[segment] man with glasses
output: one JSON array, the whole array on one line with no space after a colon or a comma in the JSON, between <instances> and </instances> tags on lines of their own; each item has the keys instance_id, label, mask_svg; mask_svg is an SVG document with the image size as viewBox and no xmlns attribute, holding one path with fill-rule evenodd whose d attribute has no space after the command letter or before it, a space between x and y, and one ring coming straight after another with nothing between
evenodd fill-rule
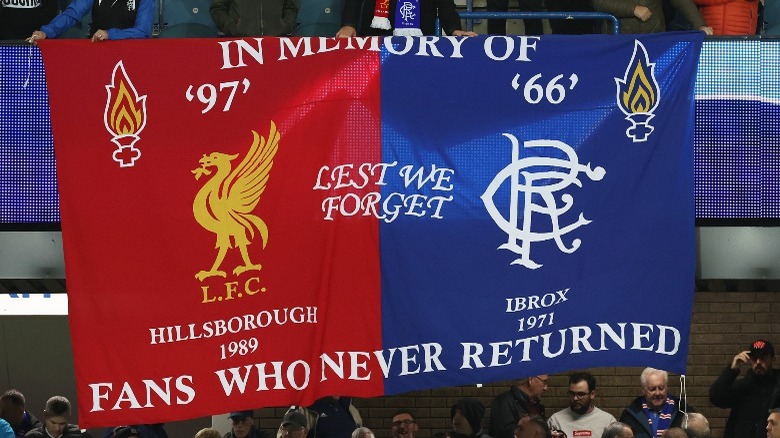
<instances>
[{"instance_id":1,"label":"man with glasses","mask_svg":"<svg viewBox=\"0 0 780 438\"><path fill-rule=\"evenodd\" d=\"M513 438L516 425L522 417L538 415L545 419L545 409L540 400L541 395L547 390L548 375L539 375L518 380L509 390L497 396L492 403L491 408L489 435L494 438Z\"/></svg>"},{"instance_id":2,"label":"man with glasses","mask_svg":"<svg viewBox=\"0 0 780 438\"><path fill-rule=\"evenodd\" d=\"M753 438L765 436L766 418L766 412L777 405L775 389L780 381L780 374L773 367L775 356L773 344L767 340L759 339L752 343L749 349L738 353L733 359L731 364L725 368L716 381L710 386L709 397L711 403L718 407L731 409L723 434L724 438ZM750 366L743 378L737 378L741 373L741 368L746 365Z\"/></svg>"},{"instance_id":3,"label":"man with glasses","mask_svg":"<svg viewBox=\"0 0 780 438\"><path fill-rule=\"evenodd\" d=\"M255 427L253 416L254 412L251 410L246 411L230 412L229 418L232 422L232 426L231 431L226 434L223 438L267 438L266 434Z\"/></svg>"},{"instance_id":4,"label":"man with glasses","mask_svg":"<svg viewBox=\"0 0 780 438\"><path fill-rule=\"evenodd\" d=\"M616 420L614 416L596 407L593 403L596 393L596 380L590 373L584 372L571 374L569 381L569 387L567 393L569 400L569 407L553 414L548 421L549 426L554 430L562 431L569 437L578 437L585 436L598 437L602 435L605 428Z\"/></svg>"},{"instance_id":5,"label":"man with glasses","mask_svg":"<svg viewBox=\"0 0 780 438\"><path fill-rule=\"evenodd\" d=\"M281 426L282 434L281 433L282 438L305 438L309 432L307 419L303 413L296 411L291 411L286 413L283 419Z\"/></svg>"},{"instance_id":6,"label":"man with glasses","mask_svg":"<svg viewBox=\"0 0 780 438\"><path fill-rule=\"evenodd\" d=\"M412 412L407 410L399 410L392 416L391 433L392 438L415 438L418 427L416 420Z\"/></svg>"}]
</instances>

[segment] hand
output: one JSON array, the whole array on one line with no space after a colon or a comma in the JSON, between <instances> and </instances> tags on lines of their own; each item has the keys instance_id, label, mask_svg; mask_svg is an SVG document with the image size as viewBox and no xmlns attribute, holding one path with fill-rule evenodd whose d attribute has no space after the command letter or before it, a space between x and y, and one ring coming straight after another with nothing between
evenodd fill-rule
<instances>
[{"instance_id":1,"label":"hand","mask_svg":"<svg viewBox=\"0 0 780 438\"><path fill-rule=\"evenodd\" d=\"M102 42L108 40L108 35L107 31L100 29L99 28L93 35L91 39L92 42Z\"/></svg>"},{"instance_id":2,"label":"hand","mask_svg":"<svg viewBox=\"0 0 780 438\"><path fill-rule=\"evenodd\" d=\"M355 37L357 33L356 32L356 28L352 26L342 26L336 34L335 37L340 38L344 38Z\"/></svg>"},{"instance_id":3,"label":"hand","mask_svg":"<svg viewBox=\"0 0 780 438\"><path fill-rule=\"evenodd\" d=\"M645 6L637 5L634 9L634 16L644 22L645 21L649 20L652 15L651 11Z\"/></svg>"},{"instance_id":4,"label":"hand","mask_svg":"<svg viewBox=\"0 0 780 438\"><path fill-rule=\"evenodd\" d=\"M731 369L736 370L738 370L742 364L748 363L750 362L749 351L742 351L734 357L734 358L731 365Z\"/></svg>"},{"instance_id":5,"label":"hand","mask_svg":"<svg viewBox=\"0 0 780 438\"><path fill-rule=\"evenodd\" d=\"M557 430L552 430L551 433L552 438L567 438L567 436L563 431Z\"/></svg>"},{"instance_id":6,"label":"hand","mask_svg":"<svg viewBox=\"0 0 780 438\"><path fill-rule=\"evenodd\" d=\"M35 45L36 45L38 40L42 40L47 38L47 36L44 32L36 30L32 34L26 41Z\"/></svg>"},{"instance_id":7,"label":"hand","mask_svg":"<svg viewBox=\"0 0 780 438\"><path fill-rule=\"evenodd\" d=\"M475 32L471 31L455 30L452 35L455 36L476 36L479 35Z\"/></svg>"},{"instance_id":8,"label":"hand","mask_svg":"<svg viewBox=\"0 0 780 438\"><path fill-rule=\"evenodd\" d=\"M700 27L699 30L705 32L706 35L713 35L714 33L714 32L713 28L705 25Z\"/></svg>"}]
</instances>

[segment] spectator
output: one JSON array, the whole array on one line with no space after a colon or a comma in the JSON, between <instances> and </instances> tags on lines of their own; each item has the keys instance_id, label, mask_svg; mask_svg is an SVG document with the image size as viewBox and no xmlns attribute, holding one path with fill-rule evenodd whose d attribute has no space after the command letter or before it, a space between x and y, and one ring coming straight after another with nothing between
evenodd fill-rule
<instances>
[{"instance_id":1,"label":"spectator","mask_svg":"<svg viewBox=\"0 0 780 438\"><path fill-rule=\"evenodd\" d=\"M223 33L228 36L282 36L291 34L295 30L297 16L299 8L297 0L212 0L210 8L211 17Z\"/></svg>"},{"instance_id":2,"label":"spectator","mask_svg":"<svg viewBox=\"0 0 780 438\"><path fill-rule=\"evenodd\" d=\"M573 373L569 380L569 388L567 392L569 399L569 407L553 414L548 421L549 426L554 430L560 430L569 437L586 436L596 437L601 435L605 427L617 420L612 415L596 407L593 403L596 393L596 380L589 372Z\"/></svg>"},{"instance_id":3,"label":"spectator","mask_svg":"<svg viewBox=\"0 0 780 438\"><path fill-rule=\"evenodd\" d=\"M767 419L766 434L766 438L780 438L780 409L777 408L770 411L769 416Z\"/></svg>"},{"instance_id":4,"label":"spectator","mask_svg":"<svg viewBox=\"0 0 780 438\"><path fill-rule=\"evenodd\" d=\"M761 437L765 435L766 419L766 413L772 406L774 389L778 384L780 375L773 367L775 356L774 348L771 342L759 339L750 345L750 349L738 353L710 387L709 394L710 402L719 408L731 408L724 432L724 438L748 438ZM743 378L738 379L742 367L747 364L751 365Z\"/></svg>"},{"instance_id":5,"label":"spectator","mask_svg":"<svg viewBox=\"0 0 780 438\"><path fill-rule=\"evenodd\" d=\"M540 401L541 396L547 389L547 382L549 378L547 375L538 375L519 380L509 390L497 396L492 403L491 410L489 434L495 438L513 438L515 428L521 418L527 415L539 415L545 419L545 407Z\"/></svg>"},{"instance_id":6,"label":"spectator","mask_svg":"<svg viewBox=\"0 0 780 438\"><path fill-rule=\"evenodd\" d=\"M491 438L483 432L481 424L485 409L484 405L478 400L470 398L459 399L452 407L451 411L452 427L451 438Z\"/></svg>"},{"instance_id":7,"label":"spectator","mask_svg":"<svg viewBox=\"0 0 780 438\"><path fill-rule=\"evenodd\" d=\"M662 438L688 438L687 434L681 428L677 427L667 429L662 435Z\"/></svg>"},{"instance_id":8,"label":"spectator","mask_svg":"<svg viewBox=\"0 0 780 438\"><path fill-rule=\"evenodd\" d=\"M398 410L393 416L391 422L391 434L392 438L415 438L418 427L416 420L412 412L407 410Z\"/></svg>"},{"instance_id":9,"label":"spectator","mask_svg":"<svg viewBox=\"0 0 780 438\"><path fill-rule=\"evenodd\" d=\"M25 409L25 397L21 392L15 389L11 389L0 395L0 417L8 422L11 426L17 438L23 437L26 433L34 428L41 426L42 424L37 418Z\"/></svg>"},{"instance_id":10,"label":"spectator","mask_svg":"<svg viewBox=\"0 0 780 438\"><path fill-rule=\"evenodd\" d=\"M668 394L668 375L666 371L649 368L645 368L640 377L643 395L636 398L622 413L620 421L630 426L635 437L642 438L660 437L667 428L681 426L684 416L680 411L679 399ZM694 412L694 409L690 406L682 410Z\"/></svg>"},{"instance_id":11,"label":"spectator","mask_svg":"<svg viewBox=\"0 0 780 438\"><path fill-rule=\"evenodd\" d=\"M194 436L194 438L222 438L222 436L220 432L215 429L211 428L204 428L197 432Z\"/></svg>"},{"instance_id":12,"label":"spectator","mask_svg":"<svg viewBox=\"0 0 780 438\"><path fill-rule=\"evenodd\" d=\"M378 35L434 35L436 31L436 17L440 19L442 28L447 35L456 36L475 36L476 33L462 30L461 22L453 0L419 0L419 14L412 14L415 18L405 22L402 14L398 13L398 8L407 3L394 0L387 2L375 0L345 0L342 12L342 26L335 37L373 36Z\"/></svg>"},{"instance_id":13,"label":"spectator","mask_svg":"<svg viewBox=\"0 0 780 438\"><path fill-rule=\"evenodd\" d=\"M43 425L33 429L26 434L24 438L48 438L52 437L63 438L74 438L81 437L82 433L78 426L69 423L71 412L71 404L67 398L60 396L54 396L47 401L44 412L44 421Z\"/></svg>"},{"instance_id":14,"label":"spectator","mask_svg":"<svg viewBox=\"0 0 780 438\"><path fill-rule=\"evenodd\" d=\"M653 33L666 31L666 25L663 11L662 0L593 0L593 6L596 11L609 13L616 16L620 21L620 29L623 34ZM682 13L685 19L696 29L703 31L708 35L712 35L713 31L704 20L692 0L671 0L678 13Z\"/></svg>"},{"instance_id":15,"label":"spectator","mask_svg":"<svg viewBox=\"0 0 780 438\"><path fill-rule=\"evenodd\" d=\"M348 397L330 396L317 400L309 409L317 413L318 416L314 428L310 430L308 436L311 438L351 438L352 432L357 428L362 426L362 420L358 411L352 404L352 399Z\"/></svg>"},{"instance_id":16,"label":"spectator","mask_svg":"<svg viewBox=\"0 0 780 438\"><path fill-rule=\"evenodd\" d=\"M689 413L687 419L683 424L683 429L687 434L689 438L710 438L710 429L708 420L701 413Z\"/></svg>"},{"instance_id":17,"label":"spectator","mask_svg":"<svg viewBox=\"0 0 780 438\"><path fill-rule=\"evenodd\" d=\"M8 422L3 419L0 419L0 438L15 438L15 435L13 430L11 426Z\"/></svg>"},{"instance_id":18,"label":"spectator","mask_svg":"<svg viewBox=\"0 0 780 438\"><path fill-rule=\"evenodd\" d=\"M627 424L620 422L615 422L606 427L600 438L635 438L632 429Z\"/></svg>"},{"instance_id":19,"label":"spectator","mask_svg":"<svg viewBox=\"0 0 780 438\"><path fill-rule=\"evenodd\" d=\"M307 418L303 413L296 411L289 411L284 415L281 425L282 435L281 433L282 438L305 438L309 431Z\"/></svg>"},{"instance_id":20,"label":"spectator","mask_svg":"<svg viewBox=\"0 0 780 438\"><path fill-rule=\"evenodd\" d=\"M351 438L375 438L375 436L373 432L369 428L365 427L359 427L352 432Z\"/></svg>"},{"instance_id":21,"label":"spectator","mask_svg":"<svg viewBox=\"0 0 780 438\"><path fill-rule=\"evenodd\" d=\"M106 2L91 0L73 0L67 8L53 19L49 24L41 26L40 30L34 31L27 41L33 43L48 38L57 38L81 21L86 14L91 12L92 21L89 31L92 42L103 42L109 40L150 38L154 13L154 0L121 0L110 2Z\"/></svg>"},{"instance_id":22,"label":"spectator","mask_svg":"<svg viewBox=\"0 0 780 438\"><path fill-rule=\"evenodd\" d=\"M514 437L517 438L552 438L553 436L551 431L546 421L541 416L535 415L533 416L526 416L522 417L515 428ZM557 435L558 438L566 435Z\"/></svg>"},{"instance_id":23,"label":"spectator","mask_svg":"<svg viewBox=\"0 0 780 438\"><path fill-rule=\"evenodd\" d=\"M751 35L755 34L757 26L758 8L759 2L755 0L727 0L714 2L711 0L694 0L699 7L700 13L709 26L713 28L714 35Z\"/></svg>"},{"instance_id":24,"label":"spectator","mask_svg":"<svg viewBox=\"0 0 780 438\"><path fill-rule=\"evenodd\" d=\"M224 435L224 438L267 438L265 433L255 427L253 416L254 412L251 409L246 411L230 412L229 418L232 422L232 426L231 431Z\"/></svg>"},{"instance_id":25,"label":"spectator","mask_svg":"<svg viewBox=\"0 0 780 438\"><path fill-rule=\"evenodd\" d=\"M167 432L166 432L162 423L156 424L145 424L121 426L120 427L131 428L135 429L140 438L168 438ZM114 427L106 430L102 438L112 438L119 427Z\"/></svg>"},{"instance_id":26,"label":"spectator","mask_svg":"<svg viewBox=\"0 0 780 438\"><path fill-rule=\"evenodd\" d=\"M519 11L536 12L540 12L544 11L544 0L518 0L518 7ZM506 19L492 19L487 21L487 30L489 34L498 35L507 35L506 23ZM525 35L543 35L543 24L541 19L524 19ZM509 0L487 0L487 12L508 12Z\"/></svg>"},{"instance_id":27,"label":"spectator","mask_svg":"<svg viewBox=\"0 0 780 438\"><path fill-rule=\"evenodd\" d=\"M138 429L132 426L118 426L113 431L112 438L142 438L141 434Z\"/></svg>"},{"instance_id":28,"label":"spectator","mask_svg":"<svg viewBox=\"0 0 780 438\"><path fill-rule=\"evenodd\" d=\"M21 1L5 0L0 0L0 39L5 40L20 40L29 37L33 31L40 28L44 24L52 20L58 13L58 0L25 0Z\"/></svg>"}]
</instances>

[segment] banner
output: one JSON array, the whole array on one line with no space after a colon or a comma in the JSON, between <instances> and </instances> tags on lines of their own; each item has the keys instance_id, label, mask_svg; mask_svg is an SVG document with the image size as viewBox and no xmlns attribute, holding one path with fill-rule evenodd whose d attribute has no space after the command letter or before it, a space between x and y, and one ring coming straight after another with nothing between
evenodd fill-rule
<instances>
[{"instance_id":1,"label":"banner","mask_svg":"<svg viewBox=\"0 0 780 438\"><path fill-rule=\"evenodd\" d=\"M482 383L598 366L652 366L680 373L685 372L695 268L692 145L693 87L702 33L666 33L646 36L578 36L439 38L273 38L119 41L96 45L83 41L43 41L41 45L50 95L81 427L162 422L267 406L306 405L325 395L370 397L438 387Z\"/></svg>"}]
</instances>

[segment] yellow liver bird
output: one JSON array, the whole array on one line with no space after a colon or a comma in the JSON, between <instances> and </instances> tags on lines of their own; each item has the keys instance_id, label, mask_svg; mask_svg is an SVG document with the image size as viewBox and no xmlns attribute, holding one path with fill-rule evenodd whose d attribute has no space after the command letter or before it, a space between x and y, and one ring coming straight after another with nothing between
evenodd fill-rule
<instances>
[{"instance_id":1,"label":"yellow liver bird","mask_svg":"<svg viewBox=\"0 0 780 438\"><path fill-rule=\"evenodd\" d=\"M236 167L232 168L232 163L240 154L231 155L215 151L199 159L200 166L192 171L198 181L202 175L211 175L213 167L217 171L204 184L195 197L193 204L193 211L195 219L203 228L216 234L216 248L218 252L212 267L208 270L201 270L194 276L200 281L213 276L226 277L226 272L219 269L228 250L234 246L239 248L243 263L233 269L233 274L238 275L251 270L260 271L261 265L250 262L247 246L255 239L255 229L259 233L264 249L268 238L268 228L263 220L252 213L266 187L280 138L275 123L271 121L269 136L265 139L253 130L253 143L246 155Z\"/></svg>"}]
</instances>

